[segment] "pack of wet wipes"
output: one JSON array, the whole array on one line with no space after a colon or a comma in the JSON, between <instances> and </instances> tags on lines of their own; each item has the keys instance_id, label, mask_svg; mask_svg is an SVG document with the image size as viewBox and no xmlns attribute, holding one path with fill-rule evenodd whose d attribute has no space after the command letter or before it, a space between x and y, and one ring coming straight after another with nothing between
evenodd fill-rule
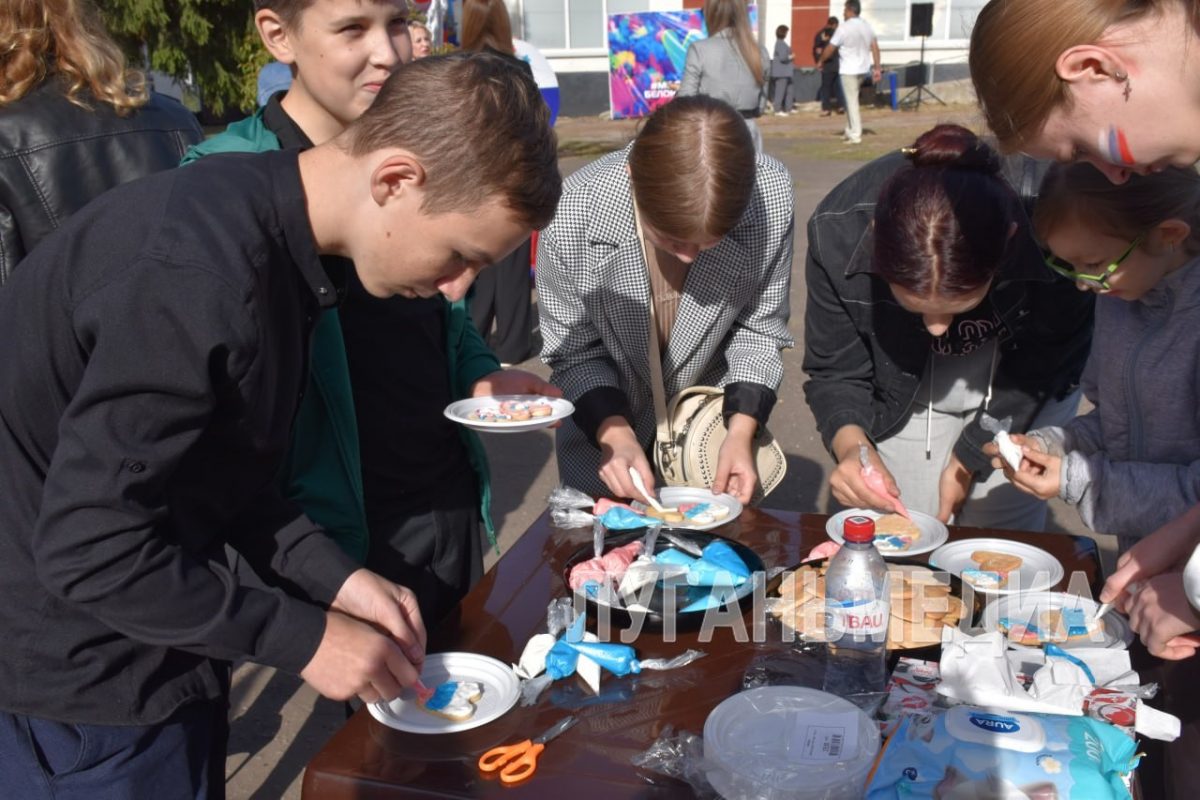
<instances>
[{"instance_id":1,"label":"pack of wet wipes","mask_svg":"<svg viewBox=\"0 0 1200 800\"><path fill-rule=\"evenodd\" d=\"M983 800L1052 797L1062 800L1122 800L1130 797L1125 778L1138 764L1135 741L1116 727L1091 718L1012 712L960 704L940 713L904 718L881 752L868 787L868 800L887 798L936 798L940 800Z\"/></svg>"}]
</instances>

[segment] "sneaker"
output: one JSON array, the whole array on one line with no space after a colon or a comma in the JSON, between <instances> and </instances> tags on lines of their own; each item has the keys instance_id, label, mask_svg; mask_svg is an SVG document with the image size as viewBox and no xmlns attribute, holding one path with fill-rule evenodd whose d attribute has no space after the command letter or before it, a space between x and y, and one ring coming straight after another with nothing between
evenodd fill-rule
<instances>
[{"instance_id":1,"label":"sneaker","mask_svg":"<svg viewBox=\"0 0 1200 800\"><path fill-rule=\"evenodd\" d=\"M788 116L788 112L780 111L776 112L775 111L775 116L784 117Z\"/></svg>"},{"instance_id":2,"label":"sneaker","mask_svg":"<svg viewBox=\"0 0 1200 800\"><path fill-rule=\"evenodd\" d=\"M856 138L844 137L843 140L845 143L855 145L862 144L862 138Z\"/></svg>"}]
</instances>

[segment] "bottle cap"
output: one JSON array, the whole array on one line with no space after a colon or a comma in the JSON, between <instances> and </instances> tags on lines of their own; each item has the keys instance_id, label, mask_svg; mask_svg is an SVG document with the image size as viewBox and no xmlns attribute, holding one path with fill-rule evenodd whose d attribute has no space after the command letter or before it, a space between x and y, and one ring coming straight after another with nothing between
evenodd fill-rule
<instances>
[{"instance_id":1,"label":"bottle cap","mask_svg":"<svg viewBox=\"0 0 1200 800\"><path fill-rule=\"evenodd\" d=\"M846 542L861 543L873 543L875 535L875 521L870 517L863 515L853 515L845 518L843 525L843 537Z\"/></svg>"}]
</instances>

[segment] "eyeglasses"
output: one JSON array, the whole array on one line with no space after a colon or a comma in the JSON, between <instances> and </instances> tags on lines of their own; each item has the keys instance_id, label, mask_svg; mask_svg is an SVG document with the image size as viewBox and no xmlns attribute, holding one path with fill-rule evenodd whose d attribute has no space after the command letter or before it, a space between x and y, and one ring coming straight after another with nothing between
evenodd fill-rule
<instances>
[{"instance_id":1,"label":"eyeglasses","mask_svg":"<svg viewBox=\"0 0 1200 800\"><path fill-rule=\"evenodd\" d=\"M1102 273L1095 275L1085 274L1075 271L1071 265L1060 260L1054 255L1048 251L1044 252L1044 262L1053 271L1069 279L1086 285L1091 288L1107 291L1111 288L1107 279L1117 270L1122 263L1143 241L1143 236L1138 236L1118 258L1108 264Z\"/></svg>"}]
</instances>

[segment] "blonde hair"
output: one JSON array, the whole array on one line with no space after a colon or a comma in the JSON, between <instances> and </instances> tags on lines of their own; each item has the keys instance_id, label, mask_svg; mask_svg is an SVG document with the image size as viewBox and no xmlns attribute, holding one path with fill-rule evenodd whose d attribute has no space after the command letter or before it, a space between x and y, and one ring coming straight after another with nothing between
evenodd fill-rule
<instances>
[{"instance_id":1,"label":"blonde hair","mask_svg":"<svg viewBox=\"0 0 1200 800\"><path fill-rule=\"evenodd\" d=\"M1051 112L1062 105L1069 108L1071 100L1066 83L1057 76L1056 64L1061 54L1071 47L1098 42L1112 26L1161 12L1172 5L1183 6L1195 30L1200 31L1200 3L1193 0L1089 0L1085 2L1064 2L1060 0L991 0L978 15L971 36L969 55L970 73L986 121L1004 150L1016 150L1040 132Z\"/></svg>"},{"instance_id":2,"label":"blonde hair","mask_svg":"<svg viewBox=\"0 0 1200 800\"><path fill-rule=\"evenodd\" d=\"M733 29L732 38L754 78L757 85L762 86L764 82L762 57L749 25L749 14L745 0L705 0L703 10L709 37L713 36L726 29Z\"/></svg>"},{"instance_id":3,"label":"blonde hair","mask_svg":"<svg viewBox=\"0 0 1200 800\"><path fill-rule=\"evenodd\" d=\"M1167 220L1179 219L1191 226L1191 232L1183 245L1189 255L1200 254L1200 174L1193 169L1169 168L1145 175L1133 174L1124 184L1114 184L1090 163L1052 164L1043 179L1032 220L1039 238L1044 241L1055 230L1065 224L1080 225L1109 236L1131 240L1146 233Z\"/></svg>"},{"instance_id":4,"label":"blonde hair","mask_svg":"<svg viewBox=\"0 0 1200 800\"><path fill-rule=\"evenodd\" d=\"M464 0L462 15L462 49L469 51L480 51L487 47L511 55L515 54L512 31L507 7L504 0Z\"/></svg>"},{"instance_id":5,"label":"blonde hair","mask_svg":"<svg viewBox=\"0 0 1200 800\"><path fill-rule=\"evenodd\" d=\"M642 217L655 230L668 236L688 241L723 237L731 231L744 215L752 196L756 178L756 153L749 131L741 115L727 103L707 96L678 97L657 110L648 119L632 145L628 159L631 185Z\"/></svg>"},{"instance_id":6,"label":"blonde hair","mask_svg":"<svg viewBox=\"0 0 1200 800\"><path fill-rule=\"evenodd\" d=\"M126 114L147 103L148 95L144 75L136 70L127 69L124 56L118 46L108 35L97 9L90 0L4 0L0 7L0 106L10 104L22 98L53 74L63 78L67 100L81 107L89 107L82 94L86 90L95 100L108 104L119 114Z\"/></svg>"}]
</instances>

